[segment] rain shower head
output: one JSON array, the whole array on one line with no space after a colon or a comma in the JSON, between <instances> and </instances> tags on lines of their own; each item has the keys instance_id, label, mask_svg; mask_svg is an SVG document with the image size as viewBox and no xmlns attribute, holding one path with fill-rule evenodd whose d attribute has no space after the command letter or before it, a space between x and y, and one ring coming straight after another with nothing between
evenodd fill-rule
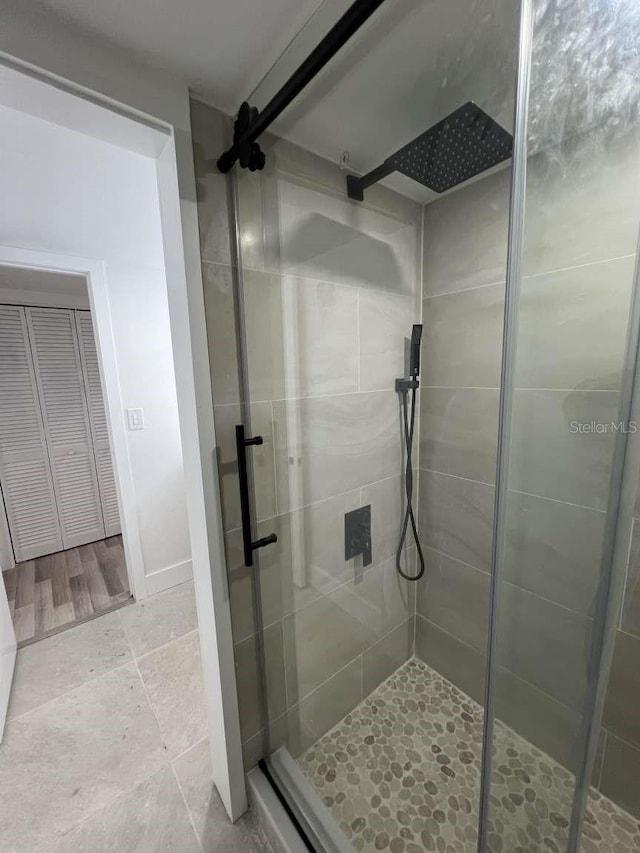
<instances>
[{"instance_id":1,"label":"rain shower head","mask_svg":"<svg viewBox=\"0 0 640 853\"><path fill-rule=\"evenodd\" d=\"M513 141L510 134L474 103L469 101L386 159L383 164L362 177L347 176L347 189L349 197L362 202L365 189L393 172L398 171L436 192L441 193L465 181L502 162L511 156Z\"/></svg>"}]
</instances>

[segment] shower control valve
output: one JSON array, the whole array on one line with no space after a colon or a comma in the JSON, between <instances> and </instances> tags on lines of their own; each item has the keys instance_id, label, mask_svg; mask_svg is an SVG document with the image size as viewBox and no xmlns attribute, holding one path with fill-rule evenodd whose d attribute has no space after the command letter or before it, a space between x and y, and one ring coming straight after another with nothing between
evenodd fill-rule
<instances>
[{"instance_id":1,"label":"shower control valve","mask_svg":"<svg viewBox=\"0 0 640 853\"><path fill-rule=\"evenodd\" d=\"M397 378L395 381L395 389L396 393L406 393L411 390L416 390L419 386L419 380L416 378L407 379L403 378Z\"/></svg>"}]
</instances>

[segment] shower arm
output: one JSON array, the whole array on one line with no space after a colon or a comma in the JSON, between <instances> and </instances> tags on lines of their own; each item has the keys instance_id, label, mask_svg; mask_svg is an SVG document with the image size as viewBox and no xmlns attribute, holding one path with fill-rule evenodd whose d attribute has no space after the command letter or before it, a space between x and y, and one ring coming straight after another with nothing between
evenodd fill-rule
<instances>
[{"instance_id":1,"label":"shower arm","mask_svg":"<svg viewBox=\"0 0 640 853\"><path fill-rule=\"evenodd\" d=\"M396 171L395 167L385 161L379 166L375 168L363 176L359 177L354 175L347 175L347 194L350 199L361 202L364 200L364 190Z\"/></svg>"},{"instance_id":2,"label":"shower arm","mask_svg":"<svg viewBox=\"0 0 640 853\"><path fill-rule=\"evenodd\" d=\"M240 165L253 171L263 169L266 160L256 141L260 136L382 4L385 0L355 0L345 13L323 38L269 102L261 112L245 103L241 107L234 128L234 138L233 145L221 155L216 165L221 173L228 173L236 162L240 160Z\"/></svg>"}]
</instances>

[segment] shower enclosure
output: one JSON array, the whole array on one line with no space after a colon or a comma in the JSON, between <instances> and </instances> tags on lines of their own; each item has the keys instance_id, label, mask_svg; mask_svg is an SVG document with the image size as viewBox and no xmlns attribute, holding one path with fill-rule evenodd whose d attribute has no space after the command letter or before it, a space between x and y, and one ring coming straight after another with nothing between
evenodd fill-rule
<instances>
[{"instance_id":1,"label":"shower enclosure","mask_svg":"<svg viewBox=\"0 0 640 853\"><path fill-rule=\"evenodd\" d=\"M640 850L640 523L637 366L640 307L637 291L637 241L640 222L640 7L628 0L385 0L260 138L250 171L237 164L226 177L214 165L231 141L232 121L196 100L192 112L210 359L245 767L261 762L291 809L311 849L320 851L622 853ZM405 435L395 379L408 375L409 337L413 324L423 324L413 489L426 572L419 580L415 542L407 535L399 573L395 555L406 510ZM502 152L470 172L451 123L440 184L427 183L426 132L470 102L505 134L486 147ZM326 0L247 101L261 111L346 10L347 0ZM236 426L261 442L236 446Z\"/></svg>"}]
</instances>

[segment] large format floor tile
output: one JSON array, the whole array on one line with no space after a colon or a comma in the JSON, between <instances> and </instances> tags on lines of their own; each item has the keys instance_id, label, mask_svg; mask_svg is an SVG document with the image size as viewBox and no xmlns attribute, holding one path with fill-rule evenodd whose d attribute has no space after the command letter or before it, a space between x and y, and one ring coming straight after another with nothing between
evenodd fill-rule
<instances>
[{"instance_id":1,"label":"large format floor tile","mask_svg":"<svg viewBox=\"0 0 640 853\"><path fill-rule=\"evenodd\" d=\"M158 725L146 699L145 692L134 664L129 664L96 679L8 723L0 750L0 849L6 853L31 853L75 826L88 815L110 803L113 799L161 767L166 760Z\"/></svg>"},{"instance_id":2,"label":"large format floor tile","mask_svg":"<svg viewBox=\"0 0 640 853\"><path fill-rule=\"evenodd\" d=\"M255 820L250 813L245 814L234 825L228 820L218 793L213 785L209 741L202 741L174 761L174 769L183 793L195 829L203 849L204 853L270 853L270 848L258 828ZM183 849L178 846L170 849L178 851ZM165 849L158 847L159 853Z\"/></svg>"},{"instance_id":3,"label":"large format floor tile","mask_svg":"<svg viewBox=\"0 0 640 853\"><path fill-rule=\"evenodd\" d=\"M105 808L92 815L84 822L63 837L49 853L87 853L91 851L106 853L198 853L200 848L179 787L171 767L168 765L118 798Z\"/></svg>"},{"instance_id":4,"label":"large format floor tile","mask_svg":"<svg viewBox=\"0 0 640 853\"><path fill-rule=\"evenodd\" d=\"M139 657L156 648L197 629L197 620L193 582L189 581L147 598L119 611L118 616L135 657Z\"/></svg>"},{"instance_id":5,"label":"large format floor tile","mask_svg":"<svg viewBox=\"0 0 640 853\"><path fill-rule=\"evenodd\" d=\"M146 655L137 662L154 713L157 718L169 755L176 756L206 736L206 714L198 632L195 631Z\"/></svg>"},{"instance_id":6,"label":"large format floor tile","mask_svg":"<svg viewBox=\"0 0 640 853\"><path fill-rule=\"evenodd\" d=\"M131 651L118 617L118 613L111 613L23 648L18 653L9 709L9 717L16 717L126 663L131 659Z\"/></svg>"}]
</instances>

